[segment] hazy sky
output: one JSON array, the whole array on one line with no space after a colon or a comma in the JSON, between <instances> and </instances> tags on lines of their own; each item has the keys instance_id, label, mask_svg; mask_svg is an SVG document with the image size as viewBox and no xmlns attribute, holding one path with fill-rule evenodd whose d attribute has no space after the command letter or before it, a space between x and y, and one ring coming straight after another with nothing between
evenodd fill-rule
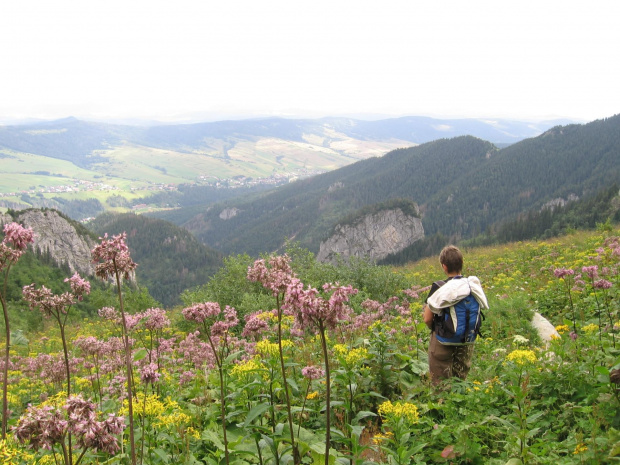
<instances>
[{"instance_id":1,"label":"hazy sky","mask_svg":"<svg viewBox=\"0 0 620 465\"><path fill-rule=\"evenodd\" d=\"M396 0L3 0L0 6L0 119L34 117L53 118L66 117L181 119L194 112L218 118L265 115L317 116L359 114L536 118L565 117L589 120L620 114L620 25L620 1L528 0Z\"/></svg>"}]
</instances>

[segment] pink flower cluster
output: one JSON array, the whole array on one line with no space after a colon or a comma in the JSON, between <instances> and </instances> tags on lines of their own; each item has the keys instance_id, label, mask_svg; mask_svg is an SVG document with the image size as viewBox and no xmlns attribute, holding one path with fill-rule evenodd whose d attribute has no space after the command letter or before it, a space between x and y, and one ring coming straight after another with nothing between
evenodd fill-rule
<instances>
[{"instance_id":1,"label":"pink flower cluster","mask_svg":"<svg viewBox=\"0 0 620 465\"><path fill-rule=\"evenodd\" d=\"M120 450L118 436L123 432L125 425L123 417L119 417L111 414L104 421L97 421L96 416L96 406L91 402L85 400L80 396L72 396L67 399L64 408L66 416L61 409L48 405L38 407L30 406L21 418L14 430L15 437L22 443L29 443L29 447L36 450L41 449L51 450L56 444L63 444L68 432L75 436L77 447L114 454Z\"/></svg>"},{"instance_id":2,"label":"pink flower cluster","mask_svg":"<svg viewBox=\"0 0 620 465\"><path fill-rule=\"evenodd\" d=\"M323 368L316 366L307 366L303 368L302 368L301 372L304 377L308 379L313 380L319 379L325 376L325 372Z\"/></svg>"},{"instance_id":3,"label":"pink flower cluster","mask_svg":"<svg viewBox=\"0 0 620 465\"><path fill-rule=\"evenodd\" d=\"M562 279L566 277L567 276L571 276L575 273L573 269L562 268L558 268L554 270L554 276L557 278Z\"/></svg>"},{"instance_id":4,"label":"pink flower cluster","mask_svg":"<svg viewBox=\"0 0 620 465\"><path fill-rule=\"evenodd\" d=\"M350 307L346 304L349 300L349 296L356 294L358 291L350 286L343 286L328 284L323 285L324 292L330 294L326 300L315 288L303 289L303 284L299 281L288 288L285 299L285 303L287 310L294 313L297 323L304 329L310 326L317 328L334 329L338 323L346 320L350 317L351 311Z\"/></svg>"},{"instance_id":5,"label":"pink flower cluster","mask_svg":"<svg viewBox=\"0 0 620 465\"><path fill-rule=\"evenodd\" d=\"M66 292L60 295L53 294L51 290L44 286L39 289L35 289L35 284L31 284L23 287L22 294L25 300L29 303L30 309L40 308L44 315L48 317L52 316L57 317L67 313L68 309L75 301L75 297L73 294Z\"/></svg>"},{"instance_id":6,"label":"pink flower cluster","mask_svg":"<svg viewBox=\"0 0 620 465\"><path fill-rule=\"evenodd\" d=\"M138 265L130 258L129 250L125 242L126 237L126 233L115 235L110 240L106 233L102 239L100 237L101 243L94 247L91 252L94 263L97 263L95 271L96 275L105 280L114 276L117 271L124 276L125 279L129 279L131 274Z\"/></svg>"},{"instance_id":7,"label":"pink flower cluster","mask_svg":"<svg viewBox=\"0 0 620 465\"><path fill-rule=\"evenodd\" d=\"M206 302L193 305L182 310L182 314L188 321L192 321L196 323L203 323L209 320L213 320L219 316L221 312L220 304L216 302Z\"/></svg>"},{"instance_id":8,"label":"pink flower cluster","mask_svg":"<svg viewBox=\"0 0 620 465\"><path fill-rule=\"evenodd\" d=\"M80 276L77 272L70 278L66 278L63 282L69 282L73 294L81 301L84 295L90 294L91 286L90 288L90 283L86 280L80 277Z\"/></svg>"},{"instance_id":9,"label":"pink flower cluster","mask_svg":"<svg viewBox=\"0 0 620 465\"><path fill-rule=\"evenodd\" d=\"M4 237L0 245L0 270L4 269L8 265L16 263L27 247L28 244L34 242L34 233L31 228L24 228L17 223L13 222L12 223L6 224L3 229L4 233Z\"/></svg>"},{"instance_id":10,"label":"pink flower cluster","mask_svg":"<svg viewBox=\"0 0 620 465\"><path fill-rule=\"evenodd\" d=\"M290 265L290 259L287 254L279 256L274 256L269 258L268 263L263 259L256 260L254 264L249 267L247 275L248 280L261 283L267 289L271 290L273 297L285 292L289 286L299 281L295 276Z\"/></svg>"}]
</instances>

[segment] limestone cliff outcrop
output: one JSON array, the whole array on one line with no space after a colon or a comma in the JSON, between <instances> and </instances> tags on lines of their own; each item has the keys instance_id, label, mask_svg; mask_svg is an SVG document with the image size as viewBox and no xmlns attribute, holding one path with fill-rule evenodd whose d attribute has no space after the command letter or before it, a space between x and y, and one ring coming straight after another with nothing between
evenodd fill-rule
<instances>
[{"instance_id":1,"label":"limestone cliff outcrop","mask_svg":"<svg viewBox=\"0 0 620 465\"><path fill-rule=\"evenodd\" d=\"M78 233L73 225L54 210L39 210L35 209L19 212L16 221L28 228L32 228L35 233L34 242L31 247L42 253L49 253L58 265L66 264L72 273L77 272L84 276L90 276L94 274L94 267L91 257L91 250L96 243L89 237ZM4 215L0 218L0 222L6 223L14 220L8 215Z\"/></svg>"},{"instance_id":2,"label":"limestone cliff outcrop","mask_svg":"<svg viewBox=\"0 0 620 465\"><path fill-rule=\"evenodd\" d=\"M402 209L396 208L365 215L356 220L352 224L338 225L333 233L326 241L322 242L316 258L322 262L334 262L340 257L346 259L352 257L365 257L374 260L380 260L391 254L399 252L416 241L425 237L421 219L417 216L404 213Z\"/></svg>"}]
</instances>

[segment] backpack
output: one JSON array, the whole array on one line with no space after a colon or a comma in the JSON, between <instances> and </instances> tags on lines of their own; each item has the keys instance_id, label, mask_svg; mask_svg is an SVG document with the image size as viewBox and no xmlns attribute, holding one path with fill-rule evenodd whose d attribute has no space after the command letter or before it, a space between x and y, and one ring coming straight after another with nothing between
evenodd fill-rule
<instances>
[{"instance_id":1,"label":"backpack","mask_svg":"<svg viewBox=\"0 0 620 465\"><path fill-rule=\"evenodd\" d=\"M447 345L460 345L473 344L480 333L481 324L485 317L481 310L478 302L472 294L469 295L452 306L448 308L443 309L441 313L434 315L433 322L433 330L435 331L437 340L442 344ZM439 280L436 284L440 287L446 283Z\"/></svg>"}]
</instances>

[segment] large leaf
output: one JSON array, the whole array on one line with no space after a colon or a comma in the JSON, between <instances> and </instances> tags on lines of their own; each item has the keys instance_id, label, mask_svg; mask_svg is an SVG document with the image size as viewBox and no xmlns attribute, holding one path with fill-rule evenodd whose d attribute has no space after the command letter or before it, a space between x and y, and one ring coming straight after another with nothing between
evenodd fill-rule
<instances>
[{"instance_id":1,"label":"large leaf","mask_svg":"<svg viewBox=\"0 0 620 465\"><path fill-rule=\"evenodd\" d=\"M263 403L255 406L249 411L245 420L243 427L245 428L255 419L270 409L271 405L268 403Z\"/></svg>"}]
</instances>

